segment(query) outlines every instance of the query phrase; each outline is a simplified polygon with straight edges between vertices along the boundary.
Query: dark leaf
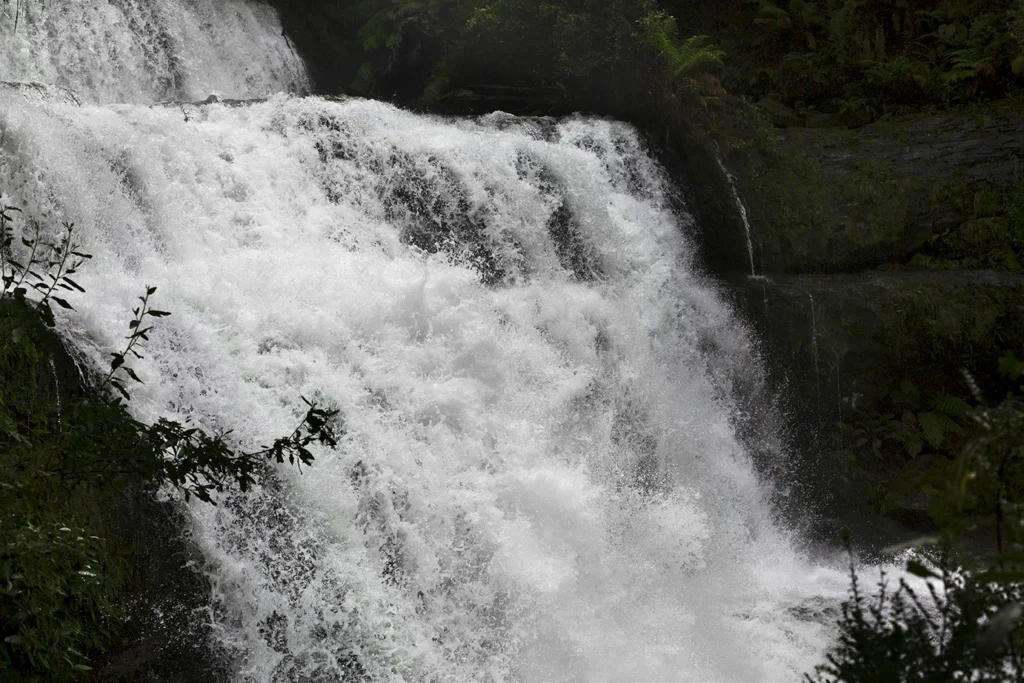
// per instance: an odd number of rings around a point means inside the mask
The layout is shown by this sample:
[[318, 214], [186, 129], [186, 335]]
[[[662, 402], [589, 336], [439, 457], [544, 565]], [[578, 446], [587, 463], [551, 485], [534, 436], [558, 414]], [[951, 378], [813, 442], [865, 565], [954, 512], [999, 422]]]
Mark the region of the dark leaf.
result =
[[937, 544], [941, 541], [941, 537], [934, 535], [926, 535], [901, 543], [886, 547], [881, 551], [886, 554], [894, 555], [910, 549]]
[[906, 567], [907, 572], [921, 578], [941, 578], [940, 576], [920, 562], [915, 560], [908, 560]]
[[63, 278], [64, 281], [73, 287], [80, 292], [85, 292], [85, 289], [76, 282], [69, 277], [65, 275]]
[[123, 385], [119, 382], [113, 380], [109, 383], [124, 397], [125, 400], [130, 400], [130, 394]]

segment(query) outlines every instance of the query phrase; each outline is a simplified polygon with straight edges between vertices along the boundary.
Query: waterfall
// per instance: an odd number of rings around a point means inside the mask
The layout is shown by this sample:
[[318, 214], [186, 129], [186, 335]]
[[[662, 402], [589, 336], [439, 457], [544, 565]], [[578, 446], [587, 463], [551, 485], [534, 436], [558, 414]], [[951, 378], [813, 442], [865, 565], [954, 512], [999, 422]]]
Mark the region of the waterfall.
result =
[[[847, 585], [842, 572], [806, 561], [771, 512], [770, 484], [759, 479], [737, 425], [748, 417], [736, 393], [762, 375], [745, 327], [694, 267], [689, 217], [672, 214], [668, 180], [628, 125], [596, 119], [522, 120], [500, 114], [460, 121], [415, 115], [378, 102], [278, 95], [246, 105], [146, 106], [168, 93], [162, 82], [175, 71], [173, 92], [193, 98], [209, 89], [239, 96], [265, 95], [268, 88], [303, 90], [273, 16], [257, 3], [95, 1], [59, 13], [41, 6], [26, 21], [57, 36], [52, 45], [22, 36], [0, 79], [47, 79], [79, 91], [88, 104], [9, 98], [0, 101], [0, 192], [46, 226], [72, 220], [93, 259], [77, 278], [87, 290], [59, 320], [59, 330], [97, 368], [119, 344], [135, 298], [146, 284], [158, 286], [157, 306], [174, 314], [161, 320], [135, 369], [146, 382], [134, 391], [131, 409], [144, 421], [164, 416], [230, 434], [240, 448], [254, 448], [290, 431], [303, 413], [303, 395], [341, 412], [345, 436], [337, 450], [320, 450], [311, 470], [274, 469], [263, 486], [244, 495], [225, 495], [217, 507], [190, 503], [191, 529], [213, 589], [210, 618], [241, 682], [377, 681], [793, 681], [819, 661], [832, 636], [830, 618]], [[110, 62], [57, 67], [106, 35], [136, 41], [143, 18], [177, 28], [171, 50], [119, 52], [109, 39]], [[210, 52], [207, 33], [227, 48]], [[237, 70], [255, 52], [251, 73]]]
[[274, 10], [264, 3], [243, 0], [79, 0], [60, 2], [47, 0], [0, 0], [0, 80], [41, 82], [71, 90], [91, 103], [133, 102], [142, 103], [171, 100], [196, 101], [213, 94], [229, 98], [256, 98], [282, 91], [302, 93], [310, 86], [300, 59], [285, 40]]

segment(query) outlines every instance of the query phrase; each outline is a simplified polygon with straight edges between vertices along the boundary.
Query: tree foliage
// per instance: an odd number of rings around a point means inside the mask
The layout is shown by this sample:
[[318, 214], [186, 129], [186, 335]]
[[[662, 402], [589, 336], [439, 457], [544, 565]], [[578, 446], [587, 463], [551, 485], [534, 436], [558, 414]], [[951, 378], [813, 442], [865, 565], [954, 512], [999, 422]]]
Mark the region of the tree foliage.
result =
[[732, 92], [757, 99], [767, 95], [812, 110], [840, 114], [847, 121], [867, 122], [901, 106], [954, 106], [983, 97], [998, 97], [1020, 91], [1024, 76], [1024, 7], [1019, 0], [372, 0], [336, 4], [324, 0], [276, 1], [286, 25], [322, 87], [434, 107], [446, 95], [465, 88], [488, 86], [528, 89], [551, 88], [554, 109], [585, 109], [627, 116], [637, 107], [656, 110], [655, 119], [679, 101], [705, 103], [723, 94], [723, 84]]
[[734, 30], [732, 39], [740, 45], [731, 69], [730, 86], [759, 96], [770, 92], [790, 102], [803, 101], [820, 108], [860, 108], [875, 117], [893, 106], [931, 104], [951, 105], [983, 96], [999, 96], [1020, 88], [1024, 71], [1024, 8], [1018, 0], [753, 0], [747, 0], [747, 18], [759, 31], [751, 40], [743, 27]]
[[[667, 96], [679, 94], [714, 98], [721, 90], [714, 76], [722, 67], [722, 54], [706, 37], [684, 37], [675, 19], [655, 0], [365, 0], [326, 10], [338, 16], [339, 33], [328, 38], [300, 40], [300, 48], [315, 66], [328, 51], [358, 55], [353, 62], [359, 65], [339, 85], [356, 93], [413, 103], [436, 104], [446, 93], [470, 86], [499, 86], [529, 89], [548, 88], [557, 93], [562, 106], [587, 106], [598, 109], [634, 94], [634, 86], [655, 86]], [[278, 3], [287, 27], [291, 24], [303, 37], [311, 32], [302, 19], [328, 4], [307, 0], [302, 5]]]

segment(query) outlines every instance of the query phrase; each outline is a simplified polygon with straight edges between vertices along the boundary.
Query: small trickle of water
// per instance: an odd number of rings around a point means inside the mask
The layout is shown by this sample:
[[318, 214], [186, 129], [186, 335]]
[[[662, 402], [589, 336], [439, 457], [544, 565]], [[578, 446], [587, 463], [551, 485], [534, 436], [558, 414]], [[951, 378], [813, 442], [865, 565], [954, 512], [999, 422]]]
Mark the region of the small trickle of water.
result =
[[755, 259], [752, 238], [752, 230], [747, 208], [739, 195], [737, 181], [734, 175], [729, 171], [724, 162], [720, 147], [717, 142], [714, 143], [715, 155], [715, 159], [722, 173], [727, 180], [731, 193], [733, 199], [743, 223], [744, 227], [752, 277], [758, 277], [755, 266]]
[[810, 306], [811, 328], [811, 337], [813, 358], [814, 362], [816, 395], [820, 400], [820, 393], [821, 389], [818, 333], [816, 325], [816, 318], [815, 303], [813, 294], [809, 292], [808, 297]]

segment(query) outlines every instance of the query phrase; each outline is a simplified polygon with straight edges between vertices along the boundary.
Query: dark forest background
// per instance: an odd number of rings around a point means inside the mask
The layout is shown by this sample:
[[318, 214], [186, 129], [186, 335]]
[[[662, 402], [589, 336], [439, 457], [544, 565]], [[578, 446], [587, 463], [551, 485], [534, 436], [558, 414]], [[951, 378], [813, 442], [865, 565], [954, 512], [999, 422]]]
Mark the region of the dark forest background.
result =
[[276, 2], [288, 35], [311, 66], [318, 89], [333, 93], [343, 92], [429, 106], [458, 101], [460, 91], [469, 90], [519, 103], [524, 111], [583, 109], [628, 117], [664, 108], [665, 101], [680, 97], [714, 98], [726, 91], [756, 100], [766, 97], [797, 109], [840, 115], [851, 123], [865, 123], [908, 107], [951, 107], [980, 98], [1000, 97], [1019, 90], [1024, 69], [1024, 8], [1014, 0], [715, 0], [356, 0], [292, 0]]

